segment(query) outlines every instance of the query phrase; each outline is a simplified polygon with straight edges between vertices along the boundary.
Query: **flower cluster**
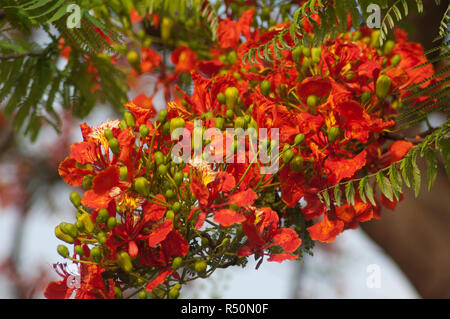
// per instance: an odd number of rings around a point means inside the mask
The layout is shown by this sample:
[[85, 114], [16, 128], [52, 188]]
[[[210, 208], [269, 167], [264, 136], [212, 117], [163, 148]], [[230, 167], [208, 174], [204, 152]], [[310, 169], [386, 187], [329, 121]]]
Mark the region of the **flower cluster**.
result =
[[[294, 50], [281, 50], [281, 55], [272, 62], [262, 59], [259, 64], [251, 65], [243, 62], [243, 56], [251, 49], [267, 43], [290, 25], [283, 23], [263, 34], [251, 28], [254, 10], [244, 12], [239, 20], [224, 19], [219, 24], [217, 46], [211, 49], [209, 60], [200, 60], [195, 51], [181, 45], [171, 55], [176, 71], [169, 81], [174, 81], [182, 74], [189, 74], [194, 82], [192, 95], [178, 88], [168, 108], [156, 114], [150, 99], [141, 96], [125, 105], [128, 110], [122, 120], [108, 121], [97, 127], [81, 126], [84, 141], [71, 145], [69, 156], [60, 164], [59, 173], [67, 184], [85, 189], [84, 194], [72, 193], [71, 200], [77, 210], [76, 223], [62, 223], [55, 228], [56, 237], [74, 246], [72, 251], [62, 244], [57, 249], [61, 255], [81, 264], [82, 284], [77, 289], [67, 287], [68, 274], [61, 270], [62, 280], [50, 284], [46, 291], [46, 297], [69, 297], [75, 289], [77, 298], [100, 298], [121, 297], [129, 291], [139, 293], [139, 297], [178, 297], [182, 285], [194, 279], [208, 277], [215, 269], [245, 264], [247, 257], [252, 255], [261, 262], [265, 259], [278, 262], [297, 259], [314, 241], [331, 242], [345, 229], [354, 228], [360, 223], [379, 217], [380, 206], [356, 195], [354, 203], [337, 203], [329, 208], [316, 196], [319, 191], [383, 167], [402, 158], [414, 144], [400, 140], [387, 147], [383, 132], [394, 127], [394, 119], [403, 99], [410, 94], [405, 88], [432, 75], [434, 70], [429, 66], [416, 70], [412, 68], [424, 62], [420, 45], [407, 42], [405, 32], [396, 31], [396, 42], [391, 40], [379, 48], [379, 32], [366, 28], [342, 34], [318, 47], [297, 46]], [[260, 169], [264, 164], [249, 135], [235, 142], [232, 129], [253, 130], [259, 142], [278, 165], [276, 171], [266, 172]], [[182, 129], [194, 136], [187, 161], [174, 160], [173, 151], [178, 142], [176, 129]], [[142, 49], [144, 60], [140, 65], [141, 72], [150, 72], [161, 61], [152, 49]], [[261, 128], [278, 130], [277, 139], [258, 136]], [[391, 209], [396, 205], [381, 196], [380, 201]], [[214, 136], [205, 136], [205, 129], [216, 129]], [[305, 24], [306, 36], [313, 37], [312, 30]], [[202, 127], [196, 127], [195, 121], [202, 121]], [[287, 32], [286, 41], [294, 45]], [[204, 143], [195, 141], [196, 133]]]

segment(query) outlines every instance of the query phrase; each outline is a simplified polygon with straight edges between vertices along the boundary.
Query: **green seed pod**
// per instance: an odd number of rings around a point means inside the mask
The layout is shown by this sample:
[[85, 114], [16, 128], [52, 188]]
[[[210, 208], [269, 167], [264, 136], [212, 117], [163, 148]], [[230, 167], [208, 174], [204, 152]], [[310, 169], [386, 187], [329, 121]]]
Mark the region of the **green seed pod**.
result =
[[328, 141], [331, 143], [335, 142], [340, 135], [341, 135], [341, 131], [339, 127], [338, 126], [334, 126], [329, 128], [327, 133], [328, 137]]
[[158, 166], [158, 172], [160, 176], [165, 176], [168, 172], [168, 167], [166, 165], [162, 164]]
[[131, 258], [127, 252], [123, 251], [122, 251], [117, 254], [118, 263], [121, 268], [126, 272], [131, 272], [133, 268], [133, 265], [131, 261]]
[[217, 100], [220, 102], [218, 103], [225, 104], [226, 102], [226, 98], [224, 94], [220, 92], [220, 93], [217, 94]]
[[244, 128], [245, 126], [245, 119], [242, 117], [237, 117], [234, 122], [234, 125], [235, 129], [240, 128]]
[[181, 203], [179, 202], [175, 202], [172, 206], [172, 210], [176, 213], [178, 213], [181, 209]]
[[124, 119], [127, 124], [128, 127], [134, 128], [136, 124], [135, 119], [132, 113], [127, 111], [127, 112], [124, 113]]
[[75, 241], [74, 240], [70, 235], [66, 234], [61, 230], [60, 226], [57, 226], [54, 232], [56, 237], [65, 242], [71, 244]]
[[89, 175], [91, 174], [84, 176], [82, 182], [82, 187], [84, 190], [88, 190], [91, 189], [92, 185], [92, 183], [93, 175]]
[[291, 150], [287, 150], [283, 155], [283, 160], [285, 163], [289, 163], [295, 155], [295, 153]]
[[156, 164], [156, 165], [160, 165], [164, 163], [165, 159], [165, 158], [162, 152], [159, 151], [154, 154], [154, 160]]
[[139, 127], [140, 136], [144, 139], [149, 135], [149, 127], [147, 125], [143, 124]]
[[171, 119], [170, 124], [170, 133], [171, 135], [173, 131], [178, 128], [184, 128], [185, 126], [185, 120], [183, 118], [179, 117], [177, 118], [175, 118]]
[[320, 62], [321, 58], [321, 54], [322, 50], [321, 47], [314, 47], [316, 48], [312, 48], [311, 51], [312, 61], [317, 64]]
[[91, 216], [87, 213], [83, 213], [79, 219], [83, 224], [84, 225], [84, 229], [89, 233], [92, 233], [94, 230], [95, 226], [91, 219]]
[[402, 58], [401, 55], [397, 54], [393, 56], [391, 60], [391, 65], [392, 67], [396, 67], [401, 61]]
[[377, 80], [376, 85], [376, 94], [379, 99], [384, 99], [387, 95], [390, 89], [391, 85], [391, 79], [386, 75], [380, 75]]
[[180, 293], [180, 289], [176, 287], [172, 287], [174, 288], [171, 288], [168, 294], [168, 299], [176, 299], [178, 298]]
[[172, 269], [175, 270], [179, 269], [181, 266], [183, 261], [181, 257], [177, 257], [173, 259], [172, 265]]
[[389, 55], [391, 54], [393, 49], [395, 45], [395, 42], [391, 40], [388, 40], [385, 44], [383, 53], [385, 54], [383, 55]]
[[221, 117], [217, 117], [215, 120], [215, 127], [219, 129], [220, 130], [222, 130], [224, 126], [225, 122], [225, 120]]
[[368, 91], [364, 91], [362, 95], [361, 96], [361, 100], [362, 104], [363, 104], [367, 103], [370, 99], [371, 97], [371, 93]]
[[292, 51], [292, 58], [295, 63], [300, 63], [303, 51], [303, 47], [301, 46], [296, 46]]
[[57, 248], [57, 252], [64, 258], [70, 257], [69, 256], [69, 251], [67, 247], [63, 245], [58, 245]]
[[294, 140], [294, 143], [297, 145], [301, 144], [305, 139], [305, 135], [301, 133], [300, 133], [298, 134], [297, 134]]
[[120, 178], [125, 181], [128, 181], [128, 170], [126, 166], [121, 166], [119, 170], [120, 172]]
[[78, 255], [82, 257], [83, 255], [84, 257], [84, 250], [82, 246], [78, 245], [75, 246], [75, 251]]
[[226, 106], [229, 108], [234, 110], [236, 109], [239, 96], [239, 92], [237, 88], [235, 87], [229, 87], [225, 90]]
[[80, 194], [76, 192], [72, 192], [70, 195], [70, 200], [72, 203], [76, 208], [80, 207], [81, 203], [81, 198]]
[[116, 138], [112, 138], [108, 141], [111, 151], [116, 155], [118, 155], [120, 151], [120, 146], [119, 142]]
[[262, 95], [266, 96], [270, 93], [271, 87], [271, 83], [267, 80], [263, 80], [261, 83], [260, 87]]
[[164, 122], [166, 121], [168, 116], [168, 112], [167, 109], [161, 109], [163, 110], [159, 111], [158, 118], [159, 122], [163, 123]]
[[109, 140], [114, 137], [113, 134], [113, 133], [111, 129], [105, 129], [104, 131], [104, 135], [107, 140]]
[[197, 261], [194, 266], [195, 271], [201, 276], [202, 276], [206, 275], [207, 263], [204, 261]]
[[139, 178], [135, 179], [134, 186], [135, 190], [141, 195], [145, 197], [147, 197], [148, 196], [150, 191], [149, 184], [146, 178], [144, 177], [137, 177]]
[[302, 156], [298, 155], [297, 154], [290, 162], [290, 169], [293, 171], [298, 172], [302, 170], [303, 166], [303, 160]]

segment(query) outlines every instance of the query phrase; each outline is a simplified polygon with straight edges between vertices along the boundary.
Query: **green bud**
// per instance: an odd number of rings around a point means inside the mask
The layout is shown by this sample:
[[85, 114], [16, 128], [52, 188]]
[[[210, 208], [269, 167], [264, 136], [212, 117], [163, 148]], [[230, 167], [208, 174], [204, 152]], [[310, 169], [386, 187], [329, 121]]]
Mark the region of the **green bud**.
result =
[[93, 175], [89, 175], [91, 174], [84, 176], [82, 182], [82, 187], [84, 190], [88, 190], [91, 189], [92, 185], [92, 183]]
[[289, 163], [295, 155], [295, 153], [291, 150], [287, 150], [283, 155], [283, 160], [285, 163]]
[[329, 128], [327, 133], [328, 137], [328, 141], [331, 143], [335, 142], [336, 140], [341, 134], [340, 128], [338, 126], [334, 126]]
[[240, 128], [244, 128], [245, 126], [245, 119], [242, 117], [237, 117], [234, 122], [234, 125], [235, 129]]
[[166, 219], [171, 220], [173, 221], [175, 217], [174, 211], [172, 210], [168, 210], [166, 213]]
[[301, 57], [302, 57], [303, 47], [301, 46], [296, 46], [292, 51], [292, 58], [295, 63], [300, 63]]
[[140, 57], [138, 53], [136, 51], [132, 50], [128, 52], [126, 56], [128, 61], [133, 68], [138, 69], [139, 69], [139, 65]]
[[385, 54], [383, 55], [389, 55], [391, 54], [393, 49], [395, 45], [395, 42], [391, 40], [388, 40], [385, 44], [383, 53]]
[[171, 288], [168, 294], [168, 299], [177, 299], [179, 297], [179, 293], [180, 289], [176, 287], [172, 287], [174, 288]]
[[138, 295], [138, 298], [141, 299], [147, 299], [147, 294], [145, 290], [141, 290]]
[[183, 118], [179, 117], [171, 119], [170, 124], [170, 133], [172, 134], [173, 131], [178, 128], [184, 128], [185, 126], [185, 120]]
[[215, 127], [219, 129], [220, 130], [222, 130], [224, 126], [225, 122], [225, 120], [221, 117], [217, 117], [215, 120]]
[[78, 231], [75, 225], [70, 223], [61, 223], [60, 226], [61, 230], [66, 234], [72, 237], [72, 238], [76, 238], [78, 235]]
[[262, 81], [260, 86], [262, 95], [267, 96], [270, 92], [271, 88], [271, 84], [268, 80], [264, 80]]
[[298, 172], [302, 170], [303, 166], [303, 160], [302, 156], [298, 155], [297, 154], [290, 162], [290, 169], [293, 171]]
[[317, 105], [318, 105], [319, 101], [318, 97], [315, 95], [309, 95], [307, 99], [307, 104], [310, 112], [313, 113], [314, 113]]
[[301, 133], [300, 133], [298, 134], [297, 134], [294, 140], [294, 143], [297, 145], [301, 144], [305, 139], [305, 135]]
[[169, 189], [167, 191], [166, 189], [165, 196], [167, 199], [171, 199], [175, 197], [175, 192], [174, 194], [173, 190]]
[[124, 113], [124, 119], [127, 124], [128, 127], [134, 128], [135, 126], [135, 119], [132, 113], [127, 111], [127, 112]]
[[229, 108], [226, 112], [226, 117], [227, 119], [232, 120], [234, 117], [234, 111], [230, 109]]
[[122, 251], [117, 254], [118, 263], [121, 268], [126, 272], [131, 272], [133, 268], [133, 265], [131, 261], [131, 258], [127, 252], [123, 251]]
[[397, 54], [393, 56], [391, 60], [391, 65], [392, 67], [396, 67], [401, 61], [402, 58], [401, 55]]
[[376, 85], [376, 94], [378, 98], [383, 99], [386, 97], [390, 89], [391, 85], [391, 79], [386, 75], [380, 75], [377, 80]]
[[66, 234], [61, 230], [60, 226], [57, 226], [54, 232], [56, 237], [65, 242], [71, 244], [75, 241], [74, 240], [70, 235]]
[[119, 142], [116, 138], [112, 138], [107, 142], [109, 142], [109, 146], [111, 150], [114, 154], [118, 155], [120, 151], [120, 146]]
[[110, 217], [109, 219], [108, 217], [107, 224], [108, 228], [112, 229], [113, 228], [117, 225], [117, 219], [114, 217]]
[[352, 41], [357, 41], [361, 39], [362, 35], [362, 33], [358, 30], [353, 34]]
[[82, 246], [78, 245], [75, 246], [75, 251], [78, 255], [82, 257], [83, 255], [84, 257], [84, 250]]
[[168, 112], [167, 109], [161, 109], [163, 110], [159, 111], [158, 118], [159, 122], [163, 123], [164, 122], [165, 122], [168, 116]]
[[86, 231], [90, 233], [92, 233], [95, 227], [94, 223], [92, 222], [91, 217], [88, 213], [83, 213], [79, 219], [83, 224]]
[[165, 159], [165, 158], [162, 152], [158, 151], [154, 154], [154, 158], [156, 165], [160, 165], [164, 163]]
[[127, 125], [125, 121], [126, 120], [121, 120], [120, 123], [119, 127], [121, 130], [126, 129], [127, 129]]
[[380, 30], [374, 30], [371, 35], [370, 45], [375, 48], [378, 48], [380, 45], [379, 39], [381, 34]]
[[57, 247], [57, 251], [61, 256], [65, 258], [69, 257], [69, 251], [67, 247], [63, 245], [58, 245]]
[[119, 170], [120, 172], [120, 178], [125, 181], [129, 180], [128, 179], [128, 170], [126, 166], [121, 166]]
[[195, 271], [201, 276], [202, 276], [206, 275], [207, 263], [204, 261], [197, 261], [194, 266]]
[[229, 87], [225, 90], [226, 106], [229, 108], [234, 110], [236, 108], [238, 100], [239, 94], [239, 92], [237, 88], [235, 87]]
[[163, 17], [161, 23], [161, 39], [165, 42], [170, 39], [171, 30], [173, 25], [173, 21], [169, 18], [167, 17]]
[[312, 48], [311, 51], [312, 61], [317, 64], [318, 63], [320, 62], [321, 58], [321, 53], [322, 51], [321, 47], [314, 47], [316, 48]]
[[99, 262], [101, 259], [101, 252], [99, 247], [93, 247], [90, 251], [90, 256], [94, 261]]
[[181, 210], [181, 206], [180, 202], [175, 202], [172, 206], [172, 210], [176, 213], [177, 213]]
[[97, 238], [98, 240], [101, 244], [105, 244], [107, 239], [107, 238], [104, 232], [100, 232], [97, 234]]
[[158, 172], [161, 176], [165, 176], [168, 172], [168, 167], [166, 165], [162, 164], [158, 166]]
[[145, 197], [147, 197], [148, 196], [150, 191], [149, 184], [146, 178], [144, 177], [139, 177], [135, 179], [134, 186], [135, 190], [141, 195]]
[[149, 134], [149, 129], [147, 125], [143, 124], [141, 126], [140, 124], [139, 131], [141, 136], [144, 140]]
[[104, 131], [104, 135], [107, 140], [109, 140], [114, 137], [113, 134], [113, 133], [111, 129], [105, 129]]
[[311, 52], [310, 48], [304, 47], [303, 46], [302, 51], [303, 55], [306, 57], [311, 57]]
[[173, 180], [174, 178], [174, 180], [178, 187], [179, 186], [182, 184], [183, 180], [183, 173], [181, 172], [176, 172], [174, 175]]
[[162, 133], [164, 136], [168, 134], [169, 134], [170, 130], [170, 124], [169, 122], [165, 122], [162, 127]]
[[182, 261], [183, 261], [181, 257], [177, 257], [173, 259], [172, 265], [172, 269], [175, 270], [179, 269], [181, 267], [182, 263]]
[[75, 223], [75, 225], [79, 231], [83, 231], [84, 230], [84, 226], [82, 222], [80, 220], [76, 220], [78, 221]]
[[230, 51], [227, 56], [228, 60], [230, 64], [234, 64], [236, 63], [238, 58], [237, 53], [233, 50], [234, 51]]
[[80, 194], [76, 192], [72, 192], [70, 195], [70, 200], [72, 203], [76, 208], [80, 207], [81, 203], [81, 198]]
[[119, 287], [115, 286], [114, 289], [115, 293], [115, 297], [118, 299], [122, 299], [123, 297], [123, 295], [121, 289]]
[[217, 94], [217, 99], [219, 102], [219, 103], [223, 104], [227, 103], [226, 102], [225, 94], [224, 94], [220, 92], [220, 93]]
[[364, 91], [361, 96], [361, 100], [362, 104], [363, 104], [367, 103], [370, 99], [371, 97], [371, 93], [368, 91]]

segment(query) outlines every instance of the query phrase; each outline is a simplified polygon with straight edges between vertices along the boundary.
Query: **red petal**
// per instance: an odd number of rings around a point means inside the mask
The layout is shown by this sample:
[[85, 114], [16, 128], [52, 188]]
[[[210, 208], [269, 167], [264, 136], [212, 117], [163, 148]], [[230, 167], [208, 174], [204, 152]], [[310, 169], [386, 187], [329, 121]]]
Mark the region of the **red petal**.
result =
[[189, 245], [185, 240], [181, 233], [175, 230], [171, 232], [170, 232], [168, 236], [166, 238], [161, 244], [163, 250], [165, 255], [169, 258], [175, 256], [185, 256], [189, 250]]
[[128, 252], [131, 257], [135, 258], [138, 254], [139, 250], [137, 244], [136, 245], [135, 241], [129, 241], [128, 244]]
[[271, 257], [267, 260], [269, 261], [273, 261], [281, 263], [282, 261], [287, 260], [295, 260], [299, 256], [286, 253], [282, 253], [280, 254], [272, 254], [268, 255]]
[[70, 150], [71, 157], [81, 164], [94, 163], [97, 161], [97, 150], [96, 145], [90, 142], [78, 142], [80, 143], [75, 143], [71, 145]]
[[72, 186], [80, 186], [82, 183], [83, 177], [89, 174], [92, 174], [93, 172], [89, 170], [85, 169], [81, 169], [76, 167], [76, 160], [72, 158], [67, 157], [64, 161], [60, 163], [58, 173], [59, 171], [60, 176], [63, 178], [66, 183]]
[[165, 220], [164, 222], [155, 228], [149, 236], [148, 238], [149, 244], [150, 247], [154, 247], [166, 238], [168, 234], [172, 231], [173, 227], [173, 224], [171, 220]]
[[157, 277], [150, 282], [148, 284], [145, 289], [148, 291], [153, 291], [156, 287], [164, 282], [167, 276], [171, 274], [174, 271], [170, 270], [166, 270], [166, 271], [161, 270]]
[[251, 189], [247, 189], [247, 190], [236, 193], [231, 196], [230, 197], [228, 202], [233, 203], [241, 207], [252, 205], [254, 202], [258, 197], [256, 193]]
[[230, 226], [237, 223], [243, 222], [247, 219], [242, 215], [233, 210], [229, 209], [222, 209], [214, 213], [214, 221], [218, 222], [221, 226], [225, 227]]
[[73, 288], [68, 288], [66, 280], [60, 280], [62, 281], [58, 281], [50, 282], [46, 288], [44, 294], [45, 297], [49, 299], [68, 299], [71, 295], [73, 291]]
[[330, 184], [334, 185], [340, 182], [342, 179], [351, 177], [360, 169], [366, 164], [366, 151], [362, 151], [352, 159], [347, 159], [335, 156], [327, 158], [324, 165], [327, 170], [328, 168], [330, 175], [328, 179]]
[[284, 251], [289, 253], [294, 251], [300, 246], [302, 242], [298, 235], [293, 229], [287, 228], [282, 228], [277, 231], [273, 238], [274, 240], [274, 244], [277, 245], [281, 246], [284, 250]]
[[328, 243], [334, 241], [337, 235], [338, 235], [342, 232], [344, 227], [344, 223], [340, 220], [330, 221], [325, 214], [324, 218], [319, 222], [307, 228], [310, 234], [312, 240], [316, 240]]
[[[145, 221], [150, 221], [154, 222], [158, 221], [164, 216], [166, 209], [164, 206], [159, 205], [146, 201], [142, 206]], [[160, 194], [156, 197], [160, 198], [163, 203], [165, 201], [164, 197]]]

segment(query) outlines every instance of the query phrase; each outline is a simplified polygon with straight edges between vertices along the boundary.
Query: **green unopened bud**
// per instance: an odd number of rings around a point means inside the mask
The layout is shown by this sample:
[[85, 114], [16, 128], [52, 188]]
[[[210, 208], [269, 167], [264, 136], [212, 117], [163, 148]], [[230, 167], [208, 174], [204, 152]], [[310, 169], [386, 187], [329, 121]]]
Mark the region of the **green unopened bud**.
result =
[[361, 96], [361, 100], [362, 104], [363, 104], [367, 103], [370, 99], [371, 97], [371, 93], [368, 91], [364, 91]]
[[143, 124], [139, 127], [140, 136], [144, 139], [149, 135], [149, 127], [147, 125]]
[[60, 226], [61, 230], [66, 234], [72, 237], [72, 238], [76, 238], [78, 235], [78, 231], [75, 225], [70, 223], [61, 223]]
[[353, 33], [352, 41], [357, 41], [361, 39], [362, 35], [361, 31], [357, 30], [358, 31], [355, 31], [354, 35]]
[[395, 45], [395, 42], [391, 40], [388, 40], [385, 44], [383, 53], [385, 54], [383, 55], [389, 55], [391, 54], [393, 49]]
[[316, 48], [312, 48], [311, 51], [312, 61], [317, 64], [318, 63], [320, 62], [321, 58], [321, 53], [322, 51], [321, 47], [314, 47]]
[[114, 217], [110, 217], [109, 219], [108, 217], [107, 224], [108, 228], [112, 229], [113, 228], [117, 225], [117, 219]]
[[228, 120], [232, 120], [234, 118], [234, 114], [235, 114], [233, 110], [229, 109], [226, 111], [226, 117]]
[[229, 108], [235, 110], [236, 108], [239, 96], [239, 92], [237, 88], [235, 87], [229, 87], [225, 90], [226, 106]]
[[131, 261], [131, 258], [127, 252], [123, 251], [122, 251], [117, 254], [118, 263], [121, 268], [126, 272], [131, 272], [133, 268], [133, 265]]
[[166, 213], [166, 219], [171, 220], [173, 221], [175, 217], [174, 211], [172, 210], [168, 210]]
[[167, 17], [163, 17], [161, 23], [161, 39], [165, 42], [170, 38], [171, 30], [173, 25], [173, 21]]
[[301, 46], [296, 46], [292, 51], [292, 58], [295, 63], [300, 63], [303, 51], [303, 47]]
[[169, 189], [167, 191], [166, 189], [165, 196], [166, 198], [170, 200], [171, 199], [175, 197], [175, 192], [174, 194], [173, 190]]
[[305, 135], [301, 133], [300, 133], [298, 134], [297, 134], [294, 140], [294, 143], [297, 145], [301, 144], [305, 139]]
[[335, 142], [340, 135], [341, 135], [341, 131], [339, 127], [338, 126], [334, 126], [329, 128], [327, 133], [328, 139], [329, 142], [331, 143]]
[[262, 81], [260, 86], [262, 95], [267, 96], [270, 92], [271, 88], [271, 84], [268, 80], [264, 80]]
[[396, 67], [401, 61], [402, 58], [400, 54], [397, 54], [393, 56], [391, 60], [391, 65], [392, 67]]
[[91, 174], [84, 176], [82, 182], [82, 188], [85, 190], [87, 190], [91, 189], [92, 185], [93, 175], [89, 175]]
[[178, 257], [174, 258], [174, 259], [172, 263], [172, 269], [175, 270], [179, 269], [181, 267], [182, 263], [182, 261], [183, 261], [181, 257]]
[[84, 226], [84, 228], [88, 233], [92, 233], [94, 230], [95, 226], [91, 219], [91, 216], [87, 213], [82, 213], [81, 217], [79, 219], [83, 224]]
[[228, 53], [227, 58], [230, 64], [235, 64], [237, 61], [238, 57], [236, 51], [233, 50]]
[[172, 210], [176, 213], [178, 213], [179, 212], [181, 208], [181, 204], [179, 202], [175, 202], [172, 206]]
[[167, 109], [162, 109], [164, 110], [159, 111], [158, 116], [158, 121], [162, 123], [166, 121], [168, 114], [168, 113]]
[[104, 232], [99, 232], [97, 235], [97, 240], [100, 242], [98, 243], [105, 244], [107, 239], [107, 238]]
[[217, 99], [219, 102], [219, 103], [223, 104], [227, 103], [226, 102], [225, 94], [224, 94], [220, 92], [220, 93], [217, 94]]
[[378, 98], [383, 99], [386, 97], [390, 89], [391, 85], [391, 79], [386, 75], [380, 75], [377, 80], [376, 85], [376, 94]]
[[158, 172], [161, 176], [165, 176], [168, 172], [168, 168], [167, 165], [163, 164], [162, 164], [158, 166]]
[[58, 245], [57, 250], [57, 251], [62, 257], [67, 258], [69, 255], [69, 251], [67, 247], [63, 245]]
[[224, 126], [225, 122], [225, 120], [221, 117], [217, 117], [215, 120], [215, 127], [219, 129], [220, 130], [222, 130]]
[[104, 135], [107, 140], [109, 140], [114, 137], [113, 134], [113, 133], [111, 129], [105, 129], [104, 131]]
[[127, 124], [128, 127], [134, 128], [135, 126], [135, 119], [132, 113], [127, 111], [127, 112], [124, 113], [124, 119]]
[[237, 117], [234, 122], [234, 125], [235, 129], [240, 128], [244, 128], [245, 126], [245, 121], [244, 117]]
[[165, 159], [165, 158], [162, 152], [159, 151], [154, 154], [154, 158], [156, 165], [160, 165], [164, 163]]
[[147, 294], [145, 290], [141, 290], [138, 295], [138, 298], [141, 299], [147, 299]]
[[302, 156], [298, 155], [297, 154], [290, 162], [290, 169], [293, 171], [298, 172], [302, 170], [303, 166], [303, 160]]
[[117, 299], [121, 299], [123, 298], [123, 294], [120, 288], [116, 286], [114, 288], [115, 296]]
[[181, 172], [176, 172], [173, 178], [176, 184], [179, 186], [182, 184], [183, 180], [183, 173]]
[[121, 130], [126, 129], [127, 129], [127, 125], [125, 121], [126, 120], [121, 120], [119, 126], [119, 127]]
[[306, 69], [305, 70], [309, 68], [312, 64], [312, 59], [308, 57], [305, 57], [303, 60], [302, 65], [302, 69]]
[[138, 53], [136, 51], [132, 50], [128, 52], [126, 56], [128, 61], [133, 68], [138, 69], [140, 68], [139, 61], [140, 63], [140, 57]]
[[310, 48], [304, 47], [303, 46], [302, 51], [303, 55], [306, 57], [311, 57], [311, 52]]
[[173, 131], [178, 128], [184, 128], [185, 126], [185, 120], [183, 118], [179, 117], [171, 119], [170, 124], [170, 133], [172, 134]]
[[72, 192], [70, 195], [70, 200], [72, 203], [76, 208], [80, 207], [81, 203], [81, 198], [80, 194], [76, 192]]
[[57, 226], [54, 232], [56, 237], [61, 240], [68, 243], [72, 244], [74, 241], [74, 240], [70, 235], [66, 234], [61, 230], [60, 226]]
[[283, 160], [285, 163], [289, 163], [295, 155], [295, 153], [291, 150], [286, 150], [288, 151], [284, 152], [283, 156]]
[[101, 259], [101, 251], [99, 247], [95, 247], [90, 250], [90, 256], [94, 261], [99, 262]]
[[370, 45], [375, 48], [378, 48], [380, 45], [379, 39], [381, 34], [380, 30], [376, 30], [372, 32], [370, 41]]
[[315, 113], [316, 107], [318, 105], [319, 101], [318, 97], [315, 95], [309, 95], [307, 99], [307, 103], [309, 110], [311, 113]]
[[75, 248], [75, 252], [80, 256], [84, 256], [84, 250], [82, 246], [78, 245], [76, 245]]
[[201, 276], [202, 276], [206, 275], [207, 263], [204, 261], [197, 261], [194, 266], [195, 271]]
[[114, 138], [111, 138], [108, 142], [110, 148], [113, 153], [117, 155], [120, 151], [120, 145], [118, 139]]
[[150, 191], [149, 184], [146, 178], [144, 177], [137, 177], [139, 178], [135, 179], [134, 186], [135, 190], [141, 195], [145, 197], [147, 197], [148, 196]]
[[180, 293], [180, 289], [178, 287], [175, 287], [171, 288], [168, 294], [168, 298], [171, 299], [176, 299], [178, 298]]
[[121, 166], [119, 170], [120, 172], [120, 178], [125, 181], [129, 180], [128, 179], [128, 170], [126, 166]]

